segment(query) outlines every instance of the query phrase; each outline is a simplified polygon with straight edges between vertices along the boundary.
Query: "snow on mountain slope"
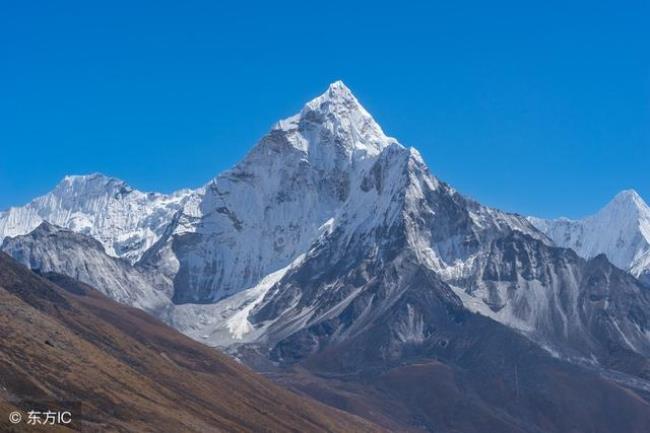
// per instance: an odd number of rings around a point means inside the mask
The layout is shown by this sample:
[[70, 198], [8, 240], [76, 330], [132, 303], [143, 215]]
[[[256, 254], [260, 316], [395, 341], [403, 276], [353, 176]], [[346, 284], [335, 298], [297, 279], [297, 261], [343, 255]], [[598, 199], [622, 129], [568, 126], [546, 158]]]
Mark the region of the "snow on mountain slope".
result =
[[[272, 129], [237, 166], [219, 176], [206, 186], [193, 221], [178, 232], [174, 231], [155, 256], [142, 261], [158, 269], [158, 263], [178, 263], [178, 271], [174, 273], [176, 303], [211, 303], [252, 286], [269, 273], [285, 267], [309, 249], [328, 226], [342, 227], [350, 233], [374, 229], [403, 208], [395, 197], [410, 194], [409, 206], [415, 206], [424, 199], [421, 184], [429, 184], [428, 190], [436, 191], [439, 181], [428, 173], [416, 181], [408, 179], [409, 171], [419, 166], [422, 173], [427, 169], [417, 150], [405, 148], [394, 139], [386, 136], [378, 125], [342, 82], [334, 82], [323, 95], [307, 103], [299, 113], [277, 123]], [[475, 229], [456, 238], [445, 238], [445, 234], [436, 232], [430, 242], [433, 246], [432, 267], [442, 272], [457, 273], [470, 252], [462, 236], [469, 236], [477, 243], [495, 228], [521, 230], [535, 237], [544, 237], [523, 218], [498, 211], [467, 201], [470, 212], [465, 216]], [[434, 206], [421, 212], [432, 214], [439, 210]], [[450, 225], [461, 223], [452, 221], [455, 215], [446, 215]], [[413, 235], [413, 243], [423, 243], [423, 239]], [[425, 231], [424, 238], [433, 236]]]
[[289, 264], [308, 249], [325, 222], [336, 216], [337, 212], [347, 201], [356, 200], [360, 193], [358, 185], [383, 149], [398, 143], [386, 135], [343, 83], [335, 81], [325, 93], [306, 104], [300, 113], [277, 123], [241, 162], [206, 185], [197, 212], [198, 217], [186, 227], [172, 233], [168, 245], [160, 245], [156, 256], [145, 261], [155, 267], [158, 262], [178, 263], [178, 271], [175, 275], [175, 303], [209, 303], [250, 287], [266, 275]]
[[211, 346], [226, 348], [256, 341], [265, 331], [264, 327], [254, 327], [249, 320], [249, 316], [252, 310], [261, 303], [269, 290], [274, 285], [291, 269], [301, 262], [302, 255], [295, 262], [284, 268], [271, 273], [265, 277], [254, 286], [239, 292], [214, 304], [186, 304], [174, 305], [165, 318], [166, 322], [186, 335], [196, 340]]
[[590, 258], [600, 254], [605, 254], [612, 263], [622, 269], [631, 271], [637, 277], [650, 270], [650, 208], [635, 190], [627, 190], [619, 193], [615, 198], [596, 214], [580, 220], [572, 220], [564, 218], [552, 220], [546, 220], [532, 217], [528, 219], [539, 229], [551, 238], [556, 245], [573, 249], [584, 258]]
[[[432, 175], [416, 151], [395, 145], [384, 149], [359, 185], [352, 185], [351, 194], [355, 199], [346, 202], [305, 256], [301, 265], [289, 271], [250, 312], [249, 321], [254, 329], [264, 330], [257, 342], [269, 348], [277, 360], [292, 362], [390, 323], [384, 342], [384, 356], [400, 356], [405, 344], [424, 343], [435, 333], [434, 304], [441, 303], [453, 309], [464, 307], [492, 318], [521, 332], [540, 344], [571, 356], [608, 360], [607, 348], [616, 346], [642, 354], [650, 354], [650, 335], [645, 324], [650, 310], [650, 294], [622, 272], [616, 273], [606, 259], [586, 263], [569, 250], [551, 247], [547, 238], [521, 217], [485, 207], [464, 197]], [[415, 291], [427, 300], [410, 299]], [[428, 310], [414, 307], [420, 302], [427, 304]], [[431, 292], [424, 296], [426, 285]], [[394, 309], [394, 316], [385, 315]]]
[[134, 263], [158, 240], [175, 214], [193, 192], [187, 189], [170, 195], [154, 193], [145, 193], [135, 190], [120, 180], [99, 174], [92, 174], [83, 176], [67, 176], [49, 193], [34, 200], [25, 206], [12, 208], [0, 213], [0, 242], [3, 238], [27, 234], [45, 221], [57, 226], [65, 227], [75, 232], [89, 235], [100, 241], [109, 255], [124, 258]]

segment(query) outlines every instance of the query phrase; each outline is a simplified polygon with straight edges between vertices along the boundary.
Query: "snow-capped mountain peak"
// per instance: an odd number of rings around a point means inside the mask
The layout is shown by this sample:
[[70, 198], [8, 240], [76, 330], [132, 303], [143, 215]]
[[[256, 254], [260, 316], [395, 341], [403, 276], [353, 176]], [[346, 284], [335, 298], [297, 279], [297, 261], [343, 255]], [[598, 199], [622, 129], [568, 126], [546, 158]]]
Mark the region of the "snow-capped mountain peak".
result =
[[625, 217], [637, 217], [641, 219], [647, 219], [650, 215], [650, 208], [640, 195], [633, 189], [625, 190], [618, 193], [604, 208], [599, 211], [597, 215], [605, 215], [609, 213], [617, 213]]
[[68, 200], [73, 200], [80, 197], [86, 199], [99, 196], [121, 194], [128, 194], [133, 192], [133, 188], [120, 179], [104, 175], [100, 173], [94, 173], [86, 175], [69, 175], [64, 177], [57, 185], [52, 193]]
[[638, 205], [643, 205], [647, 206], [643, 198], [639, 195], [637, 191], [633, 189], [626, 189], [628, 190], [623, 190], [618, 193], [612, 200], [612, 202], [621, 201], [630, 201], [635, 203]]
[[135, 263], [141, 256], [161, 235], [173, 217], [182, 207], [186, 199], [194, 193], [186, 189], [170, 195], [155, 193], [147, 193], [136, 190], [122, 180], [97, 173], [67, 176], [60, 181], [51, 192], [35, 199], [23, 207], [11, 208], [0, 214], [0, 239], [27, 234], [45, 221], [64, 228], [96, 238], [104, 247], [109, 255], [122, 258]]
[[[251, 286], [268, 273], [285, 267], [306, 251], [321, 232], [320, 228], [342, 210], [348, 201], [360, 202], [368, 192], [364, 182], [374, 164], [388, 148], [397, 147], [406, 151], [396, 140], [386, 136], [372, 117], [342, 82], [334, 82], [324, 93], [310, 101], [296, 114], [275, 124], [241, 162], [206, 185], [190, 228], [174, 232], [174, 248], [167, 247], [166, 251], [181, 251], [187, 245], [201, 250], [201, 254], [178, 255], [175, 302], [211, 302]], [[175, 252], [165, 261], [176, 263]]]
[[330, 85], [325, 92], [307, 103], [299, 113], [276, 123], [269, 135], [285, 135], [288, 142], [295, 148], [307, 153], [312, 157], [332, 159], [336, 157], [333, 152], [345, 155], [349, 158], [354, 157], [375, 156], [396, 140], [386, 136], [381, 128], [369, 113], [359, 102], [346, 85], [341, 81], [336, 81]]
[[595, 214], [580, 220], [573, 220], [565, 218], [547, 220], [536, 218], [528, 218], [532, 223], [552, 239], [556, 245], [573, 249], [580, 255], [586, 258], [594, 257], [600, 254], [605, 254], [612, 263], [622, 269], [631, 271], [634, 275], [639, 276], [646, 271], [650, 264], [650, 208], [639, 194], [631, 189], [622, 191], [615, 196], [609, 203]]
[[341, 81], [337, 81], [330, 84], [328, 88], [324, 93], [305, 104], [301, 114], [306, 114], [312, 111], [318, 111], [325, 114], [332, 114], [335, 116], [344, 116], [356, 111], [360, 111], [371, 117], [361, 105], [348, 87]]

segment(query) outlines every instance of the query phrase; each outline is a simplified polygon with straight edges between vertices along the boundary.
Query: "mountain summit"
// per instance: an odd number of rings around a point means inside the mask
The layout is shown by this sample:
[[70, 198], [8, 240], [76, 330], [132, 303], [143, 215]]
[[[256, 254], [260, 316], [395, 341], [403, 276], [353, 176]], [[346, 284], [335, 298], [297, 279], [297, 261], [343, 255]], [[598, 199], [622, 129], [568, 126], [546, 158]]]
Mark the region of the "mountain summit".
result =
[[97, 173], [87, 175], [67, 176], [49, 193], [34, 200], [25, 206], [12, 208], [0, 213], [0, 242], [3, 238], [27, 234], [45, 221], [77, 232], [89, 235], [100, 241], [109, 255], [122, 258], [134, 263], [157, 241], [172, 218], [192, 193], [188, 189], [170, 195], [142, 192], [134, 189], [121, 180]]
[[646, 220], [650, 219], [650, 208], [640, 195], [634, 189], [628, 189], [620, 192], [602, 209], [596, 214], [601, 216], [608, 214], [617, 214], [622, 217], [633, 216], [639, 219], [640, 224]]
[[642, 276], [650, 270], [650, 208], [640, 195], [632, 189], [622, 191], [615, 196], [608, 204], [595, 214], [580, 220], [574, 220], [563, 218], [549, 220], [530, 218], [531, 222], [538, 228], [549, 236], [557, 245], [573, 249], [584, 258], [590, 258], [604, 253], [612, 263], [622, 269], [629, 270], [636, 276]]
[[[342, 81], [336, 81], [329, 86], [326, 92], [307, 103], [299, 113], [279, 122], [274, 126], [273, 131], [279, 130], [288, 132], [309, 131], [324, 134], [324, 138], [335, 137], [340, 140], [329, 143], [338, 145], [349, 152], [359, 151], [376, 155], [393, 140], [386, 137], [381, 128]], [[317, 145], [320, 141], [310, 143], [309, 137], [302, 137], [305, 139], [292, 141], [300, 148], [306, 151], [310, 151], [308, 144]]]
[[268, 134], [264, 137], [240, 165], [261, 164], [260, 159], [267, 159], [273, 155], [289, 159], [292, 152], [296, 158], [307, 160], [312, 167], [325, 170], [343, 169], [348, 165], [370, 157], [375, 157], [384, 149], [398, 141], [385, 135], [381, 128], [350, 91], [340, 80], [331, 84], [324, 93], [305, 104], [300, 112], [276, 123]]

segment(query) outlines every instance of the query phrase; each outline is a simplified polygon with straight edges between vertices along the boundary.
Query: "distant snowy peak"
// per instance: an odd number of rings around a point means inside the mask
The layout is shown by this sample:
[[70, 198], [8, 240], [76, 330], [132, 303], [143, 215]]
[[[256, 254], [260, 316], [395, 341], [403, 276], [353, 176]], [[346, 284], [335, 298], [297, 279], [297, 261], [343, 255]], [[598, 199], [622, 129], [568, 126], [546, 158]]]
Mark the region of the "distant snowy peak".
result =
[[99, 173], [94, 173], [86, 175], [70, 175], [66, 176], [56, 185], [51, 194], [64, 198], [71, 204], [75, 198], [81, 198], [88, 199], [100, 197], [112, 197], [116, 199], [124, 198], [131, 193], [138, 197], [145, 197], [151, 200], [161, 199], [160, 200], [174, 199], [178, 197], [185, 197], [193, 192], [189, 189], [184, 189], [168, 194], [164, 194], [156, 192], [143, 192], [135, 189], [124, 181], [120, 179]]
[[629, 190], [624, 190], [618, 193], [607, 206], [608, 207], [613, 205], [624, 206], [628, 206], [635, 209], [639, 211], [649, 212], [650, 210], [647, 204], [639, 194], [633, 189], [627, 189]]
[[592, 218], [608, 218], [612, 219], [617, 218], [633, 218], [639, 229], [646, 239], [650, 239], [650, 207], [636, 191], [632, 190], [624, 190], [615, 196], [613, 200], [600, 211]]
[[650, 208], [640, 195], [635, 190], [625, 190], [616, 195], [607, 205], [595, 214], [580, 220], [574, 220], [563, 218], [548, 220], [531, 217], [529, 219], [537, 228], [545, 233], [559, 246], [571, 248], [585, 258], [590, 258], [600, 254], [605, 254], [611, 262], [620, 268], [631, 271], [634, 275], [639, 276], [650, 267]]
[[131, 262], [137, 261], [148, 248], [160, 237], [176, 212], [180, 210], [187, 198], [194, 193], [188, 189], [169, 195], [154, 193], [145, 193], [134, 189], [121, 180], [97, 173], [88, 175], [67, 176], [49, 193], [35, 199], [25, 206], [12, 208], [0, 214], [0, 239], [27, 234], [45, 221], [95, 238], [102, 244], [109, 255], [123, 258]]
[[68, 200], [73, 200], [78, 197], [87, 198], [113, 194], [121, 194], [125, 195], [135, 191], [122, 180], [112, 177], [106, 176], [100, 173], [93, 173], [86, 175], [73, 175], [65, 176], [54, 188], [53, 193]]

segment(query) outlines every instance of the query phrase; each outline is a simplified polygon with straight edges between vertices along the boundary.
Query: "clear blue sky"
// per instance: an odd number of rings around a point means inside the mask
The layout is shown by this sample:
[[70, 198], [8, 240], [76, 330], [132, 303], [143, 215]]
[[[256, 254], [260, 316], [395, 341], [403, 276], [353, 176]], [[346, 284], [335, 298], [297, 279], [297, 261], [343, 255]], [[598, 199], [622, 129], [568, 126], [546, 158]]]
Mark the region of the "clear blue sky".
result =
[[164, 191], [199, 186], [240, 159], [274, 122], [299, 110], [303, 103], [325, 90], [330, 81], [342, 79], [390, 135], [420, 150], [433, 172], [462, 192], [489, 205], [526, 214], [578, 217], [596, 210], [621, 189], [634, 188], [648, 200], [650, 188], [650, 2], [521, 2], [388, 2], [302, 2], [122, 1], [4, 1], [0, 9], [0, 209], [23, 203], [50, 190], [63, 175], [98, 171], [124, 179], [138, 189]]

